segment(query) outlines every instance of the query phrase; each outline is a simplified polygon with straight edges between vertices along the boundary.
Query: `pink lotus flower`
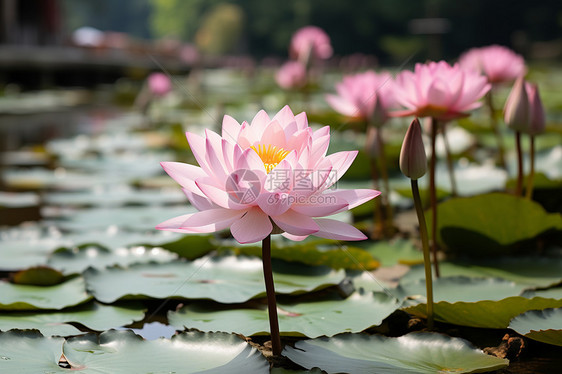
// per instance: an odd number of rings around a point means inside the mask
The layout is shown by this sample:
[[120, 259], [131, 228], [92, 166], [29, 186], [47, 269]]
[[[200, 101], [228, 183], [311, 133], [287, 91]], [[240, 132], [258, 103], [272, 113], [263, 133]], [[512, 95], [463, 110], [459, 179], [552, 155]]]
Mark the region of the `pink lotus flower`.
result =
[[275, 76], [276, 81], [279, 85], [281, 87], [285, 89], [293, 89], [303, 87], [306, 83], [306, 68], [301, 62], [295, 61], [289, 61], [284, 64], [280, 68]]
[[537, 85], [526, 82], [521, 75], [516, 81], [506, 101], [504, 112], [504, 119], [507, 125], [514, 130], [532, 135], [535, 135], [544, 132], [545, 126], [545, 117], [543, 105], [539, 94]]
[[149, 89], [152, 94], [156, 96], [163, 96], [170, 92], [172, 88], [171, 80], [167, 75], [162, 73], [157, 72], [149, 75], [147, 79]]
[[469, 111], [482, 106], [478, 100], [490, 90], [491, 86], [485, 77], [476, 72], [464, 70], [457, 64], [452, 66], [444, 61], [430, 62], [426, 64], [416, 64], [414, 72], [404, 71], [397, 76], [394, 87], [395, 97], [398, 103], [408, 109], [392, 113], [396, 116], [404, 116], [431, 117], [445, 121], [461, 117], [467, 116]]
[[290, 55], [302, 62], [306, 62], [311, 58], [327, 59], [331, 57], [333, 52], [329, 37], [321, 28], [314, 26], [306, 26], [296, 31], [292, 38], [290, 46]]
[[187, 139], [199, 166], [174, 162], [162, 162], [163, 169], [181, 185], [189, 200], [199, 212], [170, 219], [158, 225], [157, 229], [188, 233], [207, 233], [229, 228], [234, 238], [241, 243], [250, 243], [262, 240], [270, 234], [280, 233], [294, 240], [301, 240], [310, 235], [339, 240], [362, 240], [366, 238], [361, 232], [351, 225], [328, 218], [319, 218], [353, 208], [379, 195], [379, 191], [365, 189], [349, 190], [330, 189], [349, 167], [356, 156], [357, 151], [347, 151], [326, 155], [330, 137], [328, 125], [315, 131], [309, 128], [305, 112], [296, 115], [286, 106], [271, 119], [264, 110], [258, 112], [251, 122], [239, 123], [229, 115], [223, 118], [222, 136], [207, 129], [204, 137], [187, 132]]
[[459, 63], [463, 68], [475, 71], [480, 72], [487, 76], [489, 82], [493, 84], [511, 82], [521, 75], [525, 75], [526, 71], [525, 62], [522, 56], [518, 55], [510, 49], [506, 47], [498, 45], [493, 45], [485, 47], [471, 49], [463, 54], [459, 59]]
[[337, 95], [330, 94], [326, 95], [326, 99], [333, 109], [346, 116], [372, 122], [376, 126], [384, 124], [388, 118], [388, 109], [396, 104], [393, 95], [393, 82], [389, 73], [382, 73], [378, 74], [372, 71], [369, 71], [353, 75], [345, 76], [342, 81], [336, 84]]

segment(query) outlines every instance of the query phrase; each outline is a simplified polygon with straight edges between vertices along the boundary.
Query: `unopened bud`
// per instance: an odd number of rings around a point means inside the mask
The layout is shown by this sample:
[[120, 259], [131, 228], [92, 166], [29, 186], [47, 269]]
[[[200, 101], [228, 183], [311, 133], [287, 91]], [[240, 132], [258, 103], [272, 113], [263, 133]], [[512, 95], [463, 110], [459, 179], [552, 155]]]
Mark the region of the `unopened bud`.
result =
[[504, 119], [508, 127], [516, 131], [523, 132], [528, 132], [531, 120], [531, 107], [530, 105], [525, 82], [523, 76], [520, 76], [516, 81], [507, 99], [504, 110]]
[[535, 84], [526, 84], [527, 92], [531, 108], [531, 119], [529, 133], [531, 135], [536, 135], [544, 132], [545, 128], [545, 114], [541, 99], [539, 93], [538, 86]]
[[427, 160], [423, 143], [421, 127], [418, 119], [416, 117], [410, 125], [407, 131], [401, 148], [399, 164], [402, 173], [411, 179], [416, 180], [422, 177], [427, 172]]

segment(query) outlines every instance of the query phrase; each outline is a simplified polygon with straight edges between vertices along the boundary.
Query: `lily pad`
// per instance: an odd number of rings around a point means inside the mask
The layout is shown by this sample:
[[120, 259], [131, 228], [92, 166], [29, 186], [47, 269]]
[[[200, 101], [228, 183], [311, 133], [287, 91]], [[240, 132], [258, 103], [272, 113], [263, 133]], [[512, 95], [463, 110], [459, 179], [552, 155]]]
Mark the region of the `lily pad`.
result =
[[[521, 285], [532, 287], [548, 287], [562, 282], [562, 257], [526, 256], [522, 257], [502, 257], [491, 259], [481, 259], [439, 263], [440, 271], [442, 277], [455, 276], [478, 277], [491, 277], [500, 278], [511, 281]], [[400, 280], [404, 283], [424, 279], [425, 275], [423, 266], [415, 266]]]
[[414, 332], [397, 338], [386, 337], [378, 335], [346, 334], [340, 335], [330, 338], [322, 338], [296, 342], [295, 348], [287, 347], [282, 353], [294, 362], [306, 368], [318, 367], [329, 373], [349, 373], [358, 374], [383, 373], [471, 373], [497, 370], [507, 366], [510, 361], [485, 354], [480, 350], [475, 348], [466, 340], [435, 333]]
[[537, 310], [532, 310], [522, 314], [512, 319], [509, 328], [512, 329], [518, 333], [534, 340], [555, 345], [562, 346], [562, 308]]
[[140, 305], [124, 307], [103, 305], [97, 303], [93, 303], [89, 305], [59, 312], [25, 313], [11, 313], [0, 316], [0, 330], [5, 331], [12, 329], [36, 329], [46, 336], [54, 335], [67, 336], [82, 334], [82, 331], [69, 323], [78, 323], [92, 330], [101, 331], [126, 325], [144, 319], [144, 311]]
[[[283, 260], [293, 262], [297, 261], [312, 266], [328, 266], [335, 269], [370, 270], [375, 269], [379, 266], [379, 262], [371, 255], [363, 249], [350, 246], [342, 246], [328, 240], [312, 240], [307, 242], [299, 243], [291, 242], [291, 245], [281, 245], [273, 242], [272, 247], [272, 257]], [[238, 246], [234, 247], [227, 247], [227, 249], [232, 249], [236, 253], [261, 257], [261, 247], [257, 246]]]
[[[537, 296], [530, 292], [527, 297], [519, 296], [525, 287], [505, 280], [492, 278], [442, 277], [434, 281], [434, 307], [435, 319], [444, 322], [465, 326], [488, 328], [506, 328], [512, 318], [528, 310], [562, 307], [562, 300], [551, 299]], [[426, 318], [425, 280], [400, 285], [395, 291], [399, 295], [409, 298], [409, 302], [415, 305], [404, 307], [406, 312]]]
[[135, 190], [127, 186], [122, 186], [118, 188], [108, 188], [106, 189], [100, 188], [87, 191], [73, 192], [52, 192], [44, 195], [44, 202], [49, 205], [68, 206], [99, 206], [112, 207], [129, 204], [156, 205], [175, 204], [187, 202], [185, 195], [180, 190], [176, 189], [146, 190]]
[[493, 193], [467, 198], [453, 198], [438, 205], [438, 240], [449, 249], [469, 255], [489, 255], [493, 253], [504, 253], [508, 251], [509, 246], [520, 241], [532, 239], [541, 234], [550, 230], [562, 230], [562, 215], [555, 213], [547, 213], [538, 203], [522, 198], [500, 193]]
[[0, 310], [23, 310], [46, 309], [61, 309], [83, 303], [91, 299], [93, 297], [86, 293], [84, 278], [78, 277], [57, 285], [47, 287], [43, 286], [16, 285], [5, 282], [0, 282]]
[[44, 266], [35, 267], [20, 271], [14, 274], [12, 278], [12, 283], [22, 285], [50, 286], [58, 284], [62, 282], [64, 278], [62, 273], [52, 268]]
[[168, 262], [177, 259], [177, 255], [158, 247], [151, 248], [142, 246], [127, 248], [120, 248], [113, 250], [92, 246], [69, 249], [61, 249], [55, 252], [49, 259], [48, 264], [52, 267], [60, 270], [66, 274], [81, 273], [89, 267], [100, 269], [114, 265], [127, 266], [135, 263], [160, 262]]
[[[401, 302], [383, 293], [360, 293], [356, 292], [346, 299], [332, 298], [328, 300], [290, 304], [278, 303], [278, 314], [280, 333], [286, 336], [304, 336], [309, 337], [330, 336], [344, 332], [359, 332], [373, 326], [381, 324], [383, 320], [400, 307]], [[267, 309], [240, 309], [216, 311], [216, 308], [203, 307], [192, 304], [175, 311], [169, 311], [168, 316], [169, 323], [179, 329], [194, 328], [204, 331], [214, 331], [235, 332], [247, 336], [269, 334], [269, 322]]]
[[399, 239], [394, 241], [380, 241], [370, 245], [365, 250], [381, 262], [381, 266], [391, 266], [397, 264], [413, 265], [423, 263], [423, 255], [421, 251], [415, 248], [414, 244], [408, 240]]
[[[172, 372], [183, 373], [268, 373], [268, 363], [259, 352], [237, 336], [221, 333], [186, 332], [169, 339], [160, 339], [147, 341], [130, 331], [122, 331], [110, 330], [102, 333], [99, 337], [93, 334], [71, 338], [65, 342], [63, 338], [44, 337], [35, 331], [23, 331], [14, 330], [0, 334], [0, 371], [25, 374], [48, 373], [67, 373], [72, 370], [87, 373], [119, 374]], [[71, 368], [62, 368], [57, 364], [63, 352]]]
[[[121, 298], [142, 298], [149, 297], [162, 299], [170, 297], [196, 299], [211, 299], [224, 303], [242, 303], [252, 298], [265, 296], [265, 290], [261, 260], [256, 258], [241, 258], [234, 256], [217, 257], [205, 257], [192, 262], [179, 261], [162, 264], [140, 264], [125, 268], [116, 267], [103, 270], [88, 269], [84, 274], [88, 288], [97, 300], [106, 303], [110, 303]], [[313, 291], [338, 284], [345, 278], [344, 270], [337, 271], [324, 267], [302, 267], [292, 264], [285, 264], [273, 268], [276, 292], [283, 294], [296, 294]]]

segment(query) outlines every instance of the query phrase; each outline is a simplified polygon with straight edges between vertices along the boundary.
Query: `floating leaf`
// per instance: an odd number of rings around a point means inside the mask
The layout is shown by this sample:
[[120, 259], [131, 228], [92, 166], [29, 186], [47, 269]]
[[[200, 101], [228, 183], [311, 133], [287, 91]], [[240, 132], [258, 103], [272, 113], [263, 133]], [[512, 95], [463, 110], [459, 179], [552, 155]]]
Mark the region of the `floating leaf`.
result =
[[[452, 262], [439, 262], [440, 272], [442, 277], [455, 276], [478, 277], [493, 277], [500, 278], [517, 283], [517, 284], [535, 287], [548, 287], [556, 284], [562, 281], [562, 257], [556, 257], [530, 256], [518, 257], [509, 256], [490, 259], [469, 260]], [[401, 279], [403, 283], [419, 280], [425, 278], [424, 270], [423, 266], [415, 266]]]
[[[211, 299], [224, 303], [237, 303], [244, 302], [252, 298], [265, 295], [265, 290], [261, 260], [256, 258], [241, 258], [234, 256], [226, 256], [217, 258], [205, 257], [192, 262], [179, 261], [162, 264], [144, 264], [134, 265], [128, 268], [111, 268], [101, 271], [90, 268], [84, 273], [88, 288], [97, 300], [108, 303], [124, 297], [133, 298], [143, 297], [164, 298], [172, 297], [196, 299]], [[338, 284], [344, 279], [346, 273], [327, 268], [298, 266], [293, 263], [274, 267], [275, 288], [278, 293], [293, 294], [308, 292]]]
[[[369, 293], [361, 294], [356, 292], [346, 299], [332, 298], [328, 300], [290, 304], [278, 303], [278, 316], [281, 335], [316, 337], [324, 335], [330, 336], [343, 332], [358, 332], [379, 324], [394, 311], [399, 308], [401, 304], [398, 300], [383, 293]], [[191, 304], [176, 311], [168, 312], [168, 321], [178, 329], [193, 328], [204, 331], [220, 331], [240, 333], [246, 336], [264, 334], [269, 334], [269, 324], [268, 313], [266, 309], [240, 309], [216, 311], [216, 308], [203, 307]]]
[[[293, 262], [299, 262], [313, 266], [328, 266], [335, 269], [370, 270], [375, 269], [379, 266], [379, 262], [374, 259], [372, 255], [360, 248], [349, 246], [336, 245], [332, 240], [313, 240], [302, 243], [297, 243], [293, 242], [289, 245], [281, 245], [273, 242], [272, 247], [272, 257], [278, 259]], [[238, 246], [234, 247], [227, 247], [227, 249], [232, 249], [236, 253], [261, 257], [261, 247], [257, 246]]]
[[562, 308], [555, 309], [533, 310], [524, 313], [512, 319], [509, 328], [526, 337], [542, 342], [555, 345], [562, 346]]
[[82, 332], [77, 328], [70, 324], [71, 322], [78, 323], [92, 330], [101, 331], [127, 325], [144, 318], [144, 310], [138, 305], [123, 307], [103, 305], [97, 303], [93, 303], [86, 306], [60, 312], [24, 313], [11, 313], [0, 316], [0, 330], [6, 331], [12, 329], [36, 329], [46, 336], [52, 335], [67, 336], [81, 334]]
[[0, 310], [22, 310], [45, 309], [61, 309], [83, 303], [93, 298], [86, 293], [84, 279], [80, 277], [78, 277], [57, 285], [46, 287], [42, 286], [16, 285], [5, 282], [0, 282]]
[[[72, 370], [87, 373], [108, 373], [115, 374], [175, 372], [180, 373], [268, 373], [268, 364], [264, 357], [254, 348], [236, 336], [222, 333], [185, 332], [170, 339], [144, 340], [130, 331], [109, 330], [98, 336], [91, 334], [70, 338], [66, 342], [61, 338], [43, 337], [36, 331], [13, 331], [0, 333], [0, 372], [28, 374], [45, 373], [67, 373]], [[67, 369], [57, 366], [63, 350], [71, 369]]]
[[80, 273], [90, 267], [100, 269], [114, 265], [126, 266], [137, 263], [158, 262], [168, 262], [177, 259], [177, 255], [174, 254], [161, 248], [149, 248], [141, 246], [129, 248], [121, 248], [113, 250], [97, 247], [90, 246], [86, 247], [69, 249], [62, 249], [55, 252], [48, 261], [49, 265], [64, 272], [66, 274]]
[[549, 230], [562, 230], [562, 215], [555, 213], [548, 213], [537, 203], [527, 199], [499, 193], [492, 193], [468, 198], [453, 198], [438, 205], [438, 240], [450, 249], [470, 255], [487, 255], [505, 252], [510, 245], [520, 241], [531, 239]]
[[412, 242], [408, 240], [399, 239], [394, 241], [380, 241], [369, 245], [366, 249], [368, 253], [369, 253], [381, 262], [381, 266], [391, 266], [398, 263], [400, 264], [413, 265], [423, 263], [423, 255], [421, 251], [416, 249]]
[[15, 284], [25, 285], [46, 286], [50, 286], [58, 284], [62, 282], [64, 278], [62, 273], [52, 268], [44, 266], [39, 266], [23, 270], [18, 272], [13, 275], [12, 283]]
[[[512, 318], [526, 311], [534, 309], [542, 309], [562, 306], [562, 300], [557, 300], [537, 297], [531, 292], [528, 297], [519, 296], [525, 287], [502, 279], [486, 278], [451, 277], [440, 277], [434, 281], [434, 311], [436, 320], [459, 325], [475, 327], [492, 328], [506, 328]], [[395, 291], [398, 295], [409, 296], [417, 305], [404, 308], [406, 312], [426, 318], [425, 289], [425, 281], [418, 281], [400, 285]]]
[[497, 370], [507, 366], [509, 361], [488, 355], [480, 350], [475, 348], [466, 340], [435, 333], [414, 332], [397, 338], [386, 337], [378, 335], [350, 334], [344, 334], [330, 338], [321, 338], [296, 342], [295, 348], [287, 347], [282, 353], [296, 363], [306, 368], [318, 367], [329, 373], [348, 373], [359, 374], [382, 373], [470, 373]]

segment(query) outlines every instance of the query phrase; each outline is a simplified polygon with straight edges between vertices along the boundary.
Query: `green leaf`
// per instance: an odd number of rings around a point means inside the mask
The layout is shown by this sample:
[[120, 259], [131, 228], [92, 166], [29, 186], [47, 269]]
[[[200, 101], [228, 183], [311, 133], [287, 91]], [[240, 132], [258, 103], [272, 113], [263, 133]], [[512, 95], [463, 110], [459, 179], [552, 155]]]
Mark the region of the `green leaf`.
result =
[[[297, 336], [318, 337], [323, 335], [330, 336], [343, 332], [358, 332], [379, 324], [388, 316], [401, 306], [401, 302], [383, 293], [356, 293], [345, 299], [333, 297], [327, 300], [289, 304], [278, 303], [278, 314], [279, 326], [281, 334], [287, 336]], [[269, 322], [267, 309], [235, 309], [219, 311], [213, 308], [191, 304], [176, 311], [169, 311], [168, 316], [169, 323], [179, 329], [188, 328], [194, 328], [204, 331], [220, 331], [240, 333], [246, 336], [254, 335], [269, 334]]]
[[176, 255], [160, 248], [150, 248], [142, 246], [127, 248], [119, 248], [114, 250], [110, 250], [102, 247], [85, 246], [80, 248], [66, 249], [60, 249], [53, 254], [48, 261], [49, 265], [64, 272], [66, 275], [71, 274], [80, 273], [90, 267], [100, 269], [114, 265], [126, 266], [137, 263], [158, 262], [169, 262], [178, 258]]
[[538, 203], [519, 197], [498, 193], [493, 193], [467, 198], [453, 198], [438, 205], [438, 240], [449, 249], [471, 255], [489, 255], [493, 253], [505, 253], [510, 245], [525, 240], [532, 239], [548, 230], [562, 230], [562, 215], [555, 213], [548, 214]]
[[[490, 277], [501, 278], [521, 285], [544, 288], [554, 285], [562, 281], [562, 257], [556, 257], [532, 256], [516, 257], [510, 256], [491, 259], [479, 259], [439, 263], [440, 273], [442, 277], [455, 276], [478, 277]], [[401, 282], [405, 283], [418, 280], [425, 278], [424, 266], [413, 266], [405, 276], [401, 278]]]
[[60, 284], [46, 287], [42, 286], [16, 285], [5, 282], [0, 282], [0, 310], [23, 310], [46, 309], [61, 309], [83, 303], [93, 298], [86, 293], [84, 278], [78, 277]]
[[[291, 242], [287, 245], [279, 244], [275, 242], [272, 243], [272, 257], [291, 262], [298, 262], [313, 266], [328, 266], [335, 269], [370, 270], [376, 269], [379, 265], [379, 262], [363, 249], [351, 246], [343, 245], [339, 245], [331, 240], [313, 240], [300, 243]], [[238, 246], [234, 247], [227, 247], [226, 249], [232, 250], [236, 253], [261, 257], [261, 247], [257, 246]]]
[[[435, 319], [440, 321], [458, 325], [487, 328], [506, 328], [512, 318], [528, 310], [549, 308], [562, 306], [562, 300], [558, 300], [538, 297], [532, 292], [527, 293], [528, 297], [519, 296], [525, 287], [505, 280], [490, 278], [440, 277], [434, 281], [434, 309]], [[400, 285], [395, 291], [400, 296], [409, 297], [414, 305], [403, 308], [406, 312], [426, 318], [426, 293], [424, 280]]]
[[50, 286], [58, 284], [62, 282], [64, 278], [62, 273], [54, 269], [44, 266], [35, 267], [20, 271], [14, 274], [12, 281], [15, 284], [25, 285], [46, 286]]
[[398, 264], [413, 265], [423, 263], [423, 254], [419, 249], [418, 251], [410, 240], [399, 239], [392, 241], [380, 241], [373, 244], [369, 244], [366, 248], [366, 251], [381, 262], [381, 266], [392, 266]]
[[[252, 298], [264, 296], [265, 290], [261, 260], [256, 258], [239, 258], [235, 256], [216, 257], [204, 257], [192, 262], [179, 261], [161, 264], [140, 264], [125, 268], [110, 268], [102, 271], [89, 268], [84, 274], [88, 288], [97, 300], [109, 303], [124, 297], [131, 298], [148, 297], [164, 299], [170, 297], [196, 299], [211, 299], [224, 303], [237, 303], [244, 302]], [[339, 284], [346, 276], [343, 270], [337, 271], [327, 268], [299, 266], [295, 264], [274, 265], [274, 276], [276, 292], [283, 294], [296, 294], [308, 292]]]
[[[115, 374], [175, 372], [180, 373], [268, 373], [268, 364], [264, 357], [254, 348], [236, 336], [222, 333], [211, 333], [189, 332], [180, 334], [170, 339], [144, 340], [130, 331], [109, 330], [98, 336], [91, 334], [70, 338], [66, 342], [61, 338], [43, 337], [37, 331], [12, 331], [0, 334], [0, 372], [25, 374], [48, 373], [56, 374], [77, 371], [85, 373]], [[63, 352], [71, 368], [67, 369], [57, 366]]]
[[532, 310], [519, 315], [510, 321], [509, 328], [526, 337], [542, 342], [555, 345], [562, 346], [562, 308], [558, 308], [554, 309]]
[[500, 369], [508, 365], [508, 360], [488, 355], [480, 350], [475, 348], [466, 340], [435, 333], [414, 332], [397, 338], [386, 337], [378, 335], [344, 334], [329, 338], [323, 338], [296, 342], [295, 348], [286, 347], [283, 354], [296, 363], [306, 368], [318, 367], [329, 373], [350, 373], [359, 374], [382, 373], [470, 373], [491, 371]]
[[81, 334], [82, 332], [77, 328], [70, 324], [71, 322], [80, 324], [92, 330], [101, 331], [127, 325], [144, 318], [144, 310], [138, 305], [125, 307], [111, 306], [93, 303], [86, 306], [70, 309], [60, 312], [26, 313], [11, 313], [0, 316], [0, 330], [6, 331], [12, 329], [36, 329], [46, 336], [52, 335], [67, 336]]

